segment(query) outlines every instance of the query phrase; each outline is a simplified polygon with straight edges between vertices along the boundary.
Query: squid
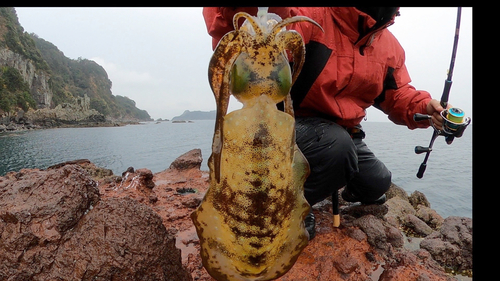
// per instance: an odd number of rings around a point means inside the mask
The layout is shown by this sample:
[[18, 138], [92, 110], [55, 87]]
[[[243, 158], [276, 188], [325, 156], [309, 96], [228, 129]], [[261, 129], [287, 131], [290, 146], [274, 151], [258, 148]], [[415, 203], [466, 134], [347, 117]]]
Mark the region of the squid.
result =
[[[257, 17], [241, 12], [235, 14], [233, 19], [234, 31], [229, 32], [220, 40], [209, 63], [209, 82], [216, 100], [217, 109], [211, 156], [208, 162], [210, 172], [209, 187], [201, 203], [191, 216], [200, 240], [202, 263], [210, 275], [218, 280], [273, 280], [283, 275], [293, 266], [302, 250], [307, 246], [309, 237], [304, 225], [304, 219], [311, 209], [303, 194], [303, 185], [309, 173], [308, 162], [295, 143], [295, 122], [290, 90], [299, 73], [305, 58], [305, 47], [301, 36], [297, 31], [285, 30], [287, 25], [297, 22], [309, 22], [321, 28], [315, 21], [303, 16], [290, 17], [284, 20], [260, 7]], [[229, 100], [231, 94], [244, 105], [241, 109], [227, 113]], [[285, 111], [278, 111], [276, 104], [284, 101]], [[293, 58], [293, 67], [290, 66], [287, 50]], [[237, 22], [241, 18], [246, 19], [240, 29]]]

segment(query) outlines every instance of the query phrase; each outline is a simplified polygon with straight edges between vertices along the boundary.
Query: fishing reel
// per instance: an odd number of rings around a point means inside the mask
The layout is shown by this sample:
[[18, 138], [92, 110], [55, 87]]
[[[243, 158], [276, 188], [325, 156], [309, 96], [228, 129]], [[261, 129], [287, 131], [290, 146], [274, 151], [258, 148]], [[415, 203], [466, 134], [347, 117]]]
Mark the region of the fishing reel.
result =
[[[471, 120], [470, 116], [464, 119], [464, 112], [459, 108], [454, 107], [441, 111], [440, 115], [443, 119], [443, 123], [442, 130], [436, 128], [436, 127], [432, 121], [431, 116], [429, 115], [417, 113], [412, 117], [416, 121], [430, 120], [432, 126], [438, 135], [444, 135], [447, 144], [451, 144], [455, 137], [460, 138], [468, 125], [469, 125]], [[428, 147], [417, 146], [414, 151], [418, 154], [425, 152], [427, 152]]]
[[431, 115], [417, 113], [412, 117], [416, 121], [430, 120], [431, 125], [434, 129], [434, 132], [430, 142], [429, 146], [425, 147], [421, 146], [415, 146], [415, 153], [417, 154], [426, 153], [425, 158], [421, 165], [417, 174], [417, 178], [422, 178], [425, 171], [427, 161], [433, 145], [435, 139], [440, 135], [444, 136], [447, 144], [450, 145], [453, 141], [455, 137], [461, 137], [466, 128], [471, 122], [471, 117], [464, 118], [464, 112], [459, 108], [453, 107], [448, 109], [444, 110], [440, 113], [443, 120], [443, 125], [441, 130], [436, 127], [432, 121]]

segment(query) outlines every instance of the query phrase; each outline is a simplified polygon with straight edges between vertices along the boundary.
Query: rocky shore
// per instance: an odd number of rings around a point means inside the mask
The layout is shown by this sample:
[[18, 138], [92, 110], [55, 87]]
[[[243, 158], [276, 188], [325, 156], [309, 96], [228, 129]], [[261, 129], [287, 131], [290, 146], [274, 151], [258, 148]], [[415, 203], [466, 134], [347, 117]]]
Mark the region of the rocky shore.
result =
[[[0, 179], [0, 280], [213, 280], [201, 265], [199, 241], [189, 215], [200, 203], [208, 187], [208, 172], [199, 170], [202, 161], [201, 150], [195, 149], [180, 156], [164, 171], [154, 174], [150, 170], [129, 168], [120, 175], [114, 175], [111, 170], [101, 168], [86, 160], [77, 160], [52, 166], [45, 170], [25, 169], [18, 172], [10, 172]], [[472, 280], [468, 276], [450, 274], [458, 272], [472, 276], [472, 219], [463, 217], [443, 218], [432, 209], [424, 194], [417, 191], [409, 195], [401, 188], [393, 185], [387, 194], [388, 200], [384, 205], [359, 206], [341, 202], [341, 227], [332, 227], [331, 202], [325, 200], [312, 207], [317, 220], [317, 234], [302, 253], [293, 268], [279, 280]]]
[[26, 112], [20, 110], [12, 114], [3, 114], [0, 118], [0, 132], [17, 131], [22, 131], [36, 129], [58, 128], [79, 127], [108, 127], [119, 126], [129, 124], [138, 124], [139, 121], [129, 121], [109, 120], [103, 115], [95, 110], [91, 109], [86, 111], [75, 110], [71, 104], [63, 104], [53, 109], [44, 108], [44, 109], [33, 110], [31, 109]]
[[94, 109], [90, 109], [90, 99], [86, 94], [82, 97], [74, 98], [73, 102], [69, 103], [63, 103], [58, 105], [54, 108], [43, 108], [35, 110], [30, 109], [26, 112], [20, 108], [15, 112], [8, 113], [0, 111], [0, 132], [11, 131], [19, 131], [35, 129], [41, 129], [61, 127], [63, 128], [72, 127], [108, 127], [119, 126], [129, 124], [138, 124], [140, 120], [135, 120], [131, 119], [125, 120], [109, 119]]

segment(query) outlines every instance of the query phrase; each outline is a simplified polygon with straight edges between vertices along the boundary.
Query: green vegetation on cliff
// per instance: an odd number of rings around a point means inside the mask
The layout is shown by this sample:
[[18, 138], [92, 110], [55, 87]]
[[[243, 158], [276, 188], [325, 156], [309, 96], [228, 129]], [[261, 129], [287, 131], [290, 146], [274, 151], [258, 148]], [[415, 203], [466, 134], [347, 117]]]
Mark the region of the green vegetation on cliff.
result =
[[134, 101], [122, 96], [112, 94], [111, 89], [112, 83], [103, 67], [91, 60], [79, 58], [75, 60], [66, 57], [56, 46], [32, 33], [30, 35], [33, 39], [42, 56], [48, 64], [52, 72], [51, 78], [49, 82], [53, 92], [53, 101], [54, 105], [66, 102], [71, 102], [74, 96], [82, 97], [85, 94], [91, 98], [90, 108], [94, 109], [107, 116], [118, 119], [127, 119], [134, 118], [142, 120], [149, 120], [150, 116], [145, 110], [141, 110], [137, 108]]
[[[27, 59], [33, 62], [38, 69], [48, 70], [48, 65], [43, 59], [32, 38], [24, 31], [23, 27], [19, 24], [16, 13], [14, 8], [10, 8], [0, 7], [0, 49], [7, 48]], [[19, 108], [26, 110], [30, 108], [36, 108], [36, 103], [31, 95], [29, 86], [23, 78], [19, 71], [15, 68], [6, 65], [0, 64], [0, 110], [7, 112]]]
[[[128, 98], [112, 94], [111, 89], [112, 83], [103, 67], [91, 60], [80, 58], [74, 60], [67, 57], [56, 46], [33, 33], [28, 34], [19, 23], [16, 12], [14, 8], [0, 8], [0, 51], [7, 49], [21, 56], [24, 60], [28, 60], [35, 66], [36, 70], [43, 70], [49, 75], [48, 84], [52, 93], [44, 93], [51, 96], [50, 109], [60, 104], [73, 102], [74, 98], [88, 96], [90, 100], [90, 107], [110, 118], [121, 120], [151, 120], [147, 111], [138, 109], [134, 101]], [[3, 63], [0, 56], [0, 109], [7, 112], [19, 108], [26, 110], [30, 108], [36, 109], [37, 104], [33, 96], [35, 90], [30, 90], [25, 77], [16, 69]]]
[[2, 66], [0, 69], [0, 109], [6, 112], [8, 112], [17, 107], [21, 108], [26, 111], [30, 108], [36, 108], [36, 103], [29, 91], [29, 87], [22, 77], [18, 70], [14, 68], [6, 66]]
[[15, 9], [11, 7], [0, 7], [0, 48], [6, 47], [12, 51], [19, 54], [33, 62], [37, 69], [48, 70], [49, 68], [36, 47], [32, 38], [25, 32], [23, 27], [19, 23]]

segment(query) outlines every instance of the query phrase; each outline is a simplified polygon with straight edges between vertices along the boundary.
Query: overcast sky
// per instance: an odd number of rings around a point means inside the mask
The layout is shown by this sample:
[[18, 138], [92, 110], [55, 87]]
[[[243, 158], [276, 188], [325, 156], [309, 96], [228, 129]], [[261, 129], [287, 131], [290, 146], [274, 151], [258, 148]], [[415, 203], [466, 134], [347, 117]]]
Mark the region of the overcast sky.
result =
[[[136, 101], [137, 107], [147, 110], [152, 118], [171, 118], [182, 113], [185, 109], [206, 111], [215, 109], [215, 101], [209, 86], [207, 76], [208, 63], [212, 53], [211, 38], [207, 33], [202, 14], [202, 8], [16, 8], [19, 21], [28, 33], [34, 32], [40, 37], [53, 43], [68, 57], [74, 59], [80, 57], [93, 60], [104, 67], [113, 85], [112, 94], [126, 96]], [[456, 8], [408, 8], [404, 7], [400, 9], [401, 15], [389, 29], [396, 36], [406, 52], [406, 64], [415, 88], [430, 91], [433, 98], [440, 99], [450, 62], [456, 18]], [[450, 97], [450, 103], [463, 109], [467, 116], [472, 116], [472, 8], [463, 8], [462, 13], [462, 21], [459, 44]], [[367, 117], [368, 121], [388, 121], [387, 117], [377, 109], [369, 108]], [[238, 109], [242, 105], [235, 101], [230, 103], [230, 109]]]

